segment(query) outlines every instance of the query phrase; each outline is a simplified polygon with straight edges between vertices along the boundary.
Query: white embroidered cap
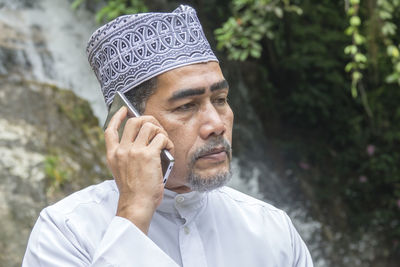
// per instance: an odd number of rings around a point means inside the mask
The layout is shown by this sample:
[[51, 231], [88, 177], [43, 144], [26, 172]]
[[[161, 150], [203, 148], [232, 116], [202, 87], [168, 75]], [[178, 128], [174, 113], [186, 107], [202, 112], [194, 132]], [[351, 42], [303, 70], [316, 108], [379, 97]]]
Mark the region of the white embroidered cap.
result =
[[205, 36], [195, 10], [189, 6], [181, 5], [171, 13], [145, 13], [121, 16], [106, 24], [93, 33], [88, 43], [87, 50], [89, 63], [94, 71], [99, 82], [107, 105], [111, 104], [116, 91], [127, 92], [143, 82], [169, 70], [190, 64], [214, 61], [218, 61], [211, 48]]

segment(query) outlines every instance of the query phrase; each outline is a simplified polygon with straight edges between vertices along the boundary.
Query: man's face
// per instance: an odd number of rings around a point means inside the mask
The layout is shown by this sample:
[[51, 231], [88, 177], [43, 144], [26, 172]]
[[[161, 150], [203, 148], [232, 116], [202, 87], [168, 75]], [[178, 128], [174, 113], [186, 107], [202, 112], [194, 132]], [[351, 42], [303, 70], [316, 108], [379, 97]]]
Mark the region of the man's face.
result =
[[168, 189], [181, 193], [191, 190], [188, 183], [188, 176], [203, 181], [211, 180], [229, 174], [230, 170], [231, 151], [230, 146], [232, 139], [233, 112], [227, 102], [228, 90], [228, 85], [223, 76], [218, 63], [214, 62], [194, 64], [169, 71], [157, 77], [157, 90], [147, 101], [144, 114], [153, 115], [161, 124], [167, 132], [174, 145], [174, 151], [175, 165], [166, 185]]

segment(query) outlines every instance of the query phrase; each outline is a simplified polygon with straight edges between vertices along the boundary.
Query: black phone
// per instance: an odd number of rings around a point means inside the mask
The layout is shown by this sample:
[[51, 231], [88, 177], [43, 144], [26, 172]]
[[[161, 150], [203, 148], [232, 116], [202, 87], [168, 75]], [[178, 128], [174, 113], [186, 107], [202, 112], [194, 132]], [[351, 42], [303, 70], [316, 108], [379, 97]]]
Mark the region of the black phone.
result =
[[[126, 106], [128, 109], [128, 115], [126, 119], [122, 123], [119, 129], [119, 134], [120, 140], [122, 135], [124, 127], [128, 118], [133, 117], [138, 117], [140, 116], [139, 112], [135, 109], [130, 101], [126, 97], [123, 93], [117, 91], [115, 95], [106, 120], [102, 130], [106, 129], [112, 117], [122, 106]], [[173, 167], [174, 163], [174, 159], [168, 150], [164, 149], [160, 154], [161, 160], [161, 164], [163, 176], [163, 183], [165, 184]]]

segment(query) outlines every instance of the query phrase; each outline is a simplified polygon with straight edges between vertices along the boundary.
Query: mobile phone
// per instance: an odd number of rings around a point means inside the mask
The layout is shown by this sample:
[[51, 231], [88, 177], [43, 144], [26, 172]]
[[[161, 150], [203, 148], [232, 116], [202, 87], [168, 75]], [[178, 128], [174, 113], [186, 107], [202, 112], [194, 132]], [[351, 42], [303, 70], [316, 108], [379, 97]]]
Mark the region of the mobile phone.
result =
[[[115, 95], [111, 106], [105, 123], [102, 130], [106, 129], [112, 117], [122, 106], [126, 106], [128, 109], [128, 115], [126, 119], [121, 123], [119, 130], [119, 134], [120, 140], [122, 135], [124, 127], [128, 118], [134, 117], [138, 117], [140, 116], [139, 112], [135, 109], [130, 101], [126, 97], [123, 93], [117, 91]], [[166, 184], [168, 178], [173, 167], [174, 163], [174, 159], [168, 150], [164, 149], [160, 154], [161, 160], [161, 164], [163, 176], [163, 183]]]

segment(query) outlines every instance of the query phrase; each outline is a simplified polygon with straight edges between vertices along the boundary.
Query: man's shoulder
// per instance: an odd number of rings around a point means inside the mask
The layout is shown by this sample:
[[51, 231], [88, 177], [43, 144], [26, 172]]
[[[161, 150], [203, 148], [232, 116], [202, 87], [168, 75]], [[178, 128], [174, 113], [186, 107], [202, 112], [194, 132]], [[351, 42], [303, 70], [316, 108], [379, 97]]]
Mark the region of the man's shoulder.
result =
[[214, 191], [215, 197], [219, 197], [236, 204], [237, 205], [244, 208], [250, 208], [261, 209], [267, 212], [280, 214], [280, 215], [285, 212], [277, 208], [270, 204], [246, 194], [227, 186], [225, 186], [215, 190]]
[[[210, 202], [209, 208], [217, 214], [216, 216], [222, 217], [222, 219], [239, 228], [248, 235], [252, 235], [252, 233], [264, 233], [260, 236], [266, 235], [275, 240], [279, 240], [285, 238], [285, 240], [290, 240], [291, 224], [288, 215], [282, 210], [272, 205], [231, 188], [227, 187], [223, 187], [215, 191], [209, 198]], [[252, 236], [258, 241], [259, 236]]]
[[65, 217], [76, 213], [80, 213], [83, 215], [89, 210], [97, 209], [102, 208], [107, 208], [107, 204], [111, 202], [116, 202], [113, 200], [118, 199], [118, 191], [115, 184], [115, 180], [108, 180], [98, 184], [89, 186], [83, 189], [73, 193], [50, 206], [49, 206], [42, 211], [42, 213], [62, 215], [61, 216]]

